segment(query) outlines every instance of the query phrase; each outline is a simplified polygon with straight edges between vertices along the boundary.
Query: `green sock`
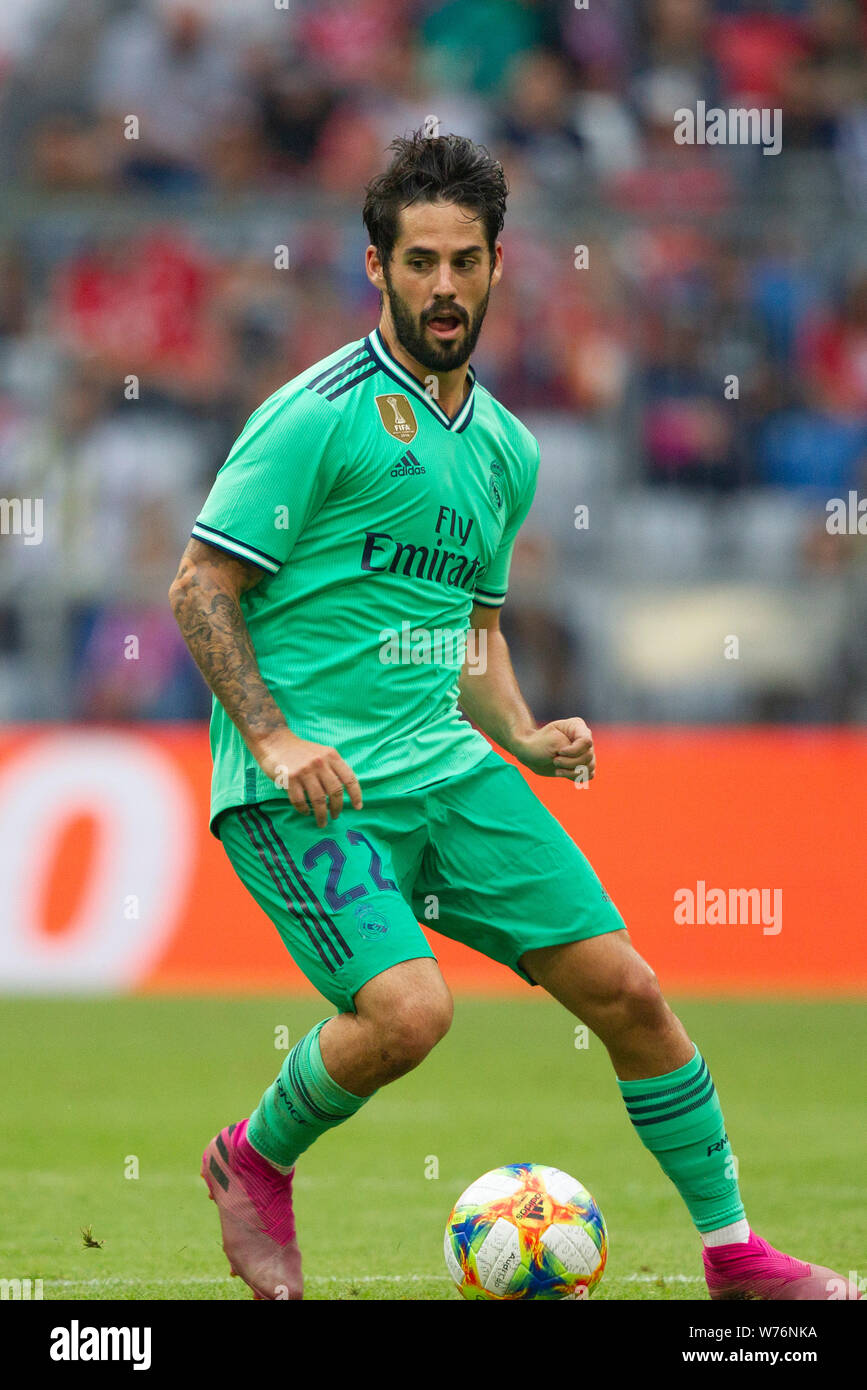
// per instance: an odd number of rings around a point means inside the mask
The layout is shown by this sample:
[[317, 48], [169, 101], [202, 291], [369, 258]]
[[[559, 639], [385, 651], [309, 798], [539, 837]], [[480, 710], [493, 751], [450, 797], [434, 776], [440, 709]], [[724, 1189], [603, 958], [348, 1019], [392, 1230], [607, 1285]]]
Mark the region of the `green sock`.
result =
[[663, 1170], [678, 1189], [699, 1232], [707, 1232], [742, 1220], [745, 1214], [738, 1187], [733, 1158], [718, 1097], [707, 1065], [696, 1047], [692, 1060], [669, 1074], [643, 1079], [618, 1082], [630, 1118], [642, 1142], [655, 1156]]
[[323, 1133], [341, 1123], [357, 1112], [371, 1097], [359, 1097], [345, 1090], [330, 1077], [323, 1063], [318, 1034], [328, 1019], [317, 1024], [288, 1054], [275, 1081], [266, 1091], [248, 1123], [247, 1136], [254, 1149], [270, 1161], [284, 1167], [291, 1167], [298, 1157]]

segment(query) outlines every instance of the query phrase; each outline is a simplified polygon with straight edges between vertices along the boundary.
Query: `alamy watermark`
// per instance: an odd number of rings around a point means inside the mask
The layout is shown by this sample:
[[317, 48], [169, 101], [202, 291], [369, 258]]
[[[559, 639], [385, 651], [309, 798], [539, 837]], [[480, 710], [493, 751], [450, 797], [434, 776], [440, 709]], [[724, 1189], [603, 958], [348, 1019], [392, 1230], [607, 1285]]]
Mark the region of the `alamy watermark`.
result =
[[59, 1325], [52, 1329], [49, 1356], [54, 1361], [118, 1361], [131, 1362], [134, 1370], [146, 1370], [150, 1368], [152, 1331], [149, 1326], [82, 1326], [77, 1319], [72, 1319], [69, 1326]]
[[0, 535], [23, 535], [25, 545], [41, 544], [43, 537], [43, 498], [7, 498], [0, 498]]
[[469, 674], [484, 674], [487, 667], [487, 634], [485, 629], [414, 628], [408, 620], [403, 620], [400, 630], [386, 627], [379, 632], [380, 643], [379, 660], [384, 665], [439, 665], [459, 671], [466, 666]]
[[849, 490], [847, 499], [839, 498], [830, 498], [826, 504], [827, 517], [825, 523], [826, 531], [830, 534], [867, 535], [867, 498], [860, 498], [856, 490]]
[[701, 925], [762, 925], [764, 935], [778, 935], [782, 927], [782, 889], [761, 888], [707, 888], [705, 880], [698, 880], [695, 888], [678, 888], [674, 894], [674, 920], [676, 924]]
[[43, 1300], [43, 1281], [40, 1277], [36, 1279], [26, 1278], [0, 1278], [0, 1302], [9, 1300], [18, 1301]]
[[835, 1275], [826, 1282], [827, 1296], [828, 1301], [839, 1300], [857, 1300], [859, 1295], [864, 1296], [867, 1292], [867, 1277], [859, 1276], [858, 1270], [850, 1269], [848, 1273], [848, 1279]]
[[674, 112], [674, 139], [676, 144], [703, 145], [761, 145], [763, 156], [780, 154], [782, 135], [782, 108], [707, 108], [705, 101], [697, 101], [695, 110], [683, 106]]

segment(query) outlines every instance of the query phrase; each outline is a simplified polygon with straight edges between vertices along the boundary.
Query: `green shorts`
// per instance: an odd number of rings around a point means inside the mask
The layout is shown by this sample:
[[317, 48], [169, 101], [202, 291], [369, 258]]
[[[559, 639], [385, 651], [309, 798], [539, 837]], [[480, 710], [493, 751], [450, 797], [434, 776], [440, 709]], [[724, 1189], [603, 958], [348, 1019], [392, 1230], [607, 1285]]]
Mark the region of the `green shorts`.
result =
[[310, 981], [341, 1011], [354, 1011], [354, 995], [371, 978], [401, 961], [435, 955], [418, 922], [511, 968], [531, 985], [536, 983], [518, 962], [526, 951], [620, 930], [626, 926], [585, 857], [562, 827], [535, 796], [518, 770], [493, 752], [467, 772], [413, 792], [381, 797], [364, 791], [364, 809], [355, 811], [346, 799], [340, 816], [319, 830], [312, 816], [300, 816], [285, 796], [227, 810], [220, 816], [218, 832], [236, 873], [274, 923], [295, 962]]

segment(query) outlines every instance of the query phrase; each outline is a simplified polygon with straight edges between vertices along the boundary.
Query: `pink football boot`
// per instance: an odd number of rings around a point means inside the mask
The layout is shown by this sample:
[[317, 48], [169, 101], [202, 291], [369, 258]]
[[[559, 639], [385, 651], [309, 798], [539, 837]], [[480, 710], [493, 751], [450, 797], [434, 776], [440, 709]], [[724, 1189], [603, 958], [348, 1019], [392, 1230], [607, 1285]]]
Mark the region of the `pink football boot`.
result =
[[292, 1180], [295, 1168], [287, 1175], [281, 1174], [253, 1149], [246, 1137], [248, 1120], [223, 1128], [203, 1152], [201, 1173], [219, 1210], [222, 1232], [222, 1245], [229, 1262], [232, 1275], [241, 1277], [259, 1300], [300, 1300], [303, 1295], [301, 1257], [296, 1239], [292, 1200]]
[[751, 1230], [748, 1242], [703, 1248], [703, 1256], [706, 1281], [712, 1300], [805, 1300], [858, 1299], [863, 1296], [852, 1282], [827, 1268], [804, 1262], [778, 1251]]

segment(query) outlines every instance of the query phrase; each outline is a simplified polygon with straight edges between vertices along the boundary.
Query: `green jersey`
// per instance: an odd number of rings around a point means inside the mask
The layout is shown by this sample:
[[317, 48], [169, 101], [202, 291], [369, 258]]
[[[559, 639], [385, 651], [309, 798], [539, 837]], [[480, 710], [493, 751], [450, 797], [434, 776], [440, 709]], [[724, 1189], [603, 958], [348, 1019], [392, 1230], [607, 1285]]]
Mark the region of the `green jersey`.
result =
[[[451, 420], [433, 397], [389, 352], [378, 330], [316, 363], [273, 394], [251, 416], [219, 472], [191, 534], [200, 540], [260, 566], [265, 576], [239, 600], [263, 678], [294, 734], [336, 748], [365, 787], [394, 793], [415, 790], [468, 770], [488, 755], [490, 746], [457, 709], [458, 680], [465, 655], [469, 669], [483, 669], [485, 652], [466, 640], [473, 603], [499, 607], [506, 596], [512, 544], [533, 500], [539, 461], [539, 446], [528, 430], [484, 389], [468, 367], [468, 395]], [[259, 768], [232, 721], [215, 697], [210, 732], [213, 761], [211, 828], [222, 809], [274, 797], [274, 785]]]

